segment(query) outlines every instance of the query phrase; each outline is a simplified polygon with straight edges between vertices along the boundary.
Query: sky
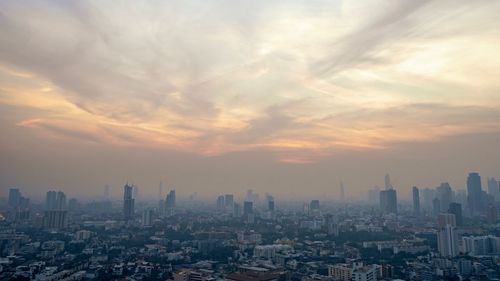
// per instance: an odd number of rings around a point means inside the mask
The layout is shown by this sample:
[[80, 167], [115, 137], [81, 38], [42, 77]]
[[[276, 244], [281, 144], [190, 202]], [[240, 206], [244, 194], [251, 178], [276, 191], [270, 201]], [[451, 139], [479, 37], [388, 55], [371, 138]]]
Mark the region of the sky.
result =
[[165, 190], [175, 188], [182, 197], [195, 192], [209, 198], [221, 193], [244, 195], [246, 188], [283, 198], [334, 198], [340, 194], [339, 185], [344, 182], [347, 197], [362, 196], [375, 185], [382, 186], [385, 173], [390, 173], [397, 191], [406, 196], [412, 186], [433, 187], [446, 180], [456, 189], [464, 188], [468, 171], [478, 171], [484, 178], [500, 174], [500, 0], [420, 0], [301, 1], [235, 0], [123, 1], [4, 0], [0, 5], [0, 188], [20, 187], [25, 195], [41, 196], [49, 189], [64, 190], [70, 196], [98, 197], [103, 194], [103, 187], [108, 183], [114, 196], [120, 196], [125, 181], [136, 183], [143, 198], [158, 197], [158, 182], [163, 181]]

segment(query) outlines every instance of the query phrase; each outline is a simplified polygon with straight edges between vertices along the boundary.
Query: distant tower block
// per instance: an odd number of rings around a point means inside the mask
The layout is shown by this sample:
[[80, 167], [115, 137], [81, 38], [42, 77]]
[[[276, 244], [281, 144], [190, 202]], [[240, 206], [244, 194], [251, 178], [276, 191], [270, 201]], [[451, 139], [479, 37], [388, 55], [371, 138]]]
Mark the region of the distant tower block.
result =
[[345, 199], [345, 191], [344, 186], [342, 181], [340, 184], [340, 198], [343, 202]]
[[393, 187], [391, 183], [390, 175], [387, 173], [385, 176], [385, 180], [384, 178], [385, 184], [385, 190], [389, 190], [394, 188]]
[[110, 189], [109, 185], [105, 185], [104, 188], [104, 197], [107, 199], [109, 199], [110, 195]]

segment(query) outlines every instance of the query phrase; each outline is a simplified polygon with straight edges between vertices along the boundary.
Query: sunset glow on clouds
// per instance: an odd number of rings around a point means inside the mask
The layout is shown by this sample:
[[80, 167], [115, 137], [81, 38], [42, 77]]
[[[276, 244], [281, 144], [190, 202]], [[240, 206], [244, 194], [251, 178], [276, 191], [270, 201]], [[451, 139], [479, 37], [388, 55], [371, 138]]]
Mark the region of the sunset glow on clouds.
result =
[[393, 143], [438, 141], [443, 138], [462, 134], [500, 131], [500, 58], [497, 54], [500, 47], [500, 1], [386, 1], [118, 1], [0, 1], [0, 104], [12, 112], [12, 122], [40, 138], [111, 145], [140, 146], [183, 151], [207, 156], [242, 151], [269, 151], [280, 161], [288, 163], [311, 163], [336, 152], [389, 149]]

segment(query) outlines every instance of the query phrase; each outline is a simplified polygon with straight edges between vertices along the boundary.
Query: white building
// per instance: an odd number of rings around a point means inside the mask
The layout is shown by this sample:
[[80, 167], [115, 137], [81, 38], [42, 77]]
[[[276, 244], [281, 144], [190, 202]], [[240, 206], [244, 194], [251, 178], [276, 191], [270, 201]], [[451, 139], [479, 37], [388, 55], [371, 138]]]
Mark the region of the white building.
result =
[[456, 232], [456, 228], [451, 225], [446, 225], [438, 231], [437, 235], [438, 249], [441, 256], [446, 257], [454, 257], [458, 255], [458, 236]]
[[357, 269], [353, 271], [352, 278], [353, 281], [376, 281], [377, 279], [377, 268], [374, 266], [366, 266], [358, 268]]
[[471, 236], [462, 238], [463, 242], [463, 251], [470, 255], [480, 255], [493, 254], [497, 253], [500, 245], [500, 237], [496, 237], [491, 235], [489, 236], [483, 236], [475, 237]]

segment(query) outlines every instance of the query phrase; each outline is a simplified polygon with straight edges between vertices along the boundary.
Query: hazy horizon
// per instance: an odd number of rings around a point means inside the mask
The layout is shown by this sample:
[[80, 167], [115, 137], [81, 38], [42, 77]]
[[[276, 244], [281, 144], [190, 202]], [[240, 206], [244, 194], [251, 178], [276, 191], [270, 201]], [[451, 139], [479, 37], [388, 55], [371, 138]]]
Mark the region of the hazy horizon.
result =
[[42, 198], [47, 190], [63, 190], [71, 197], [97, 197], [108, 184], [114, 197], [119, 197], [126, 181], [138, 184], [141, 196], [152, 198], [158, 194], [158, 185], [162, 180], [164, 193], [173, 188], [183, 197], [195, 192], [206, 198], [225, 193], [243, 194], [250, 188], [263, 195], [266, 191], [280, 199], [321, 197], [330, 200], [338, 197], [340, 182], [344, 182], [346, 197], [360, 197], [375, 185], [383, 186], [384, 174], [389, 173], [399, 196], [406, 199], [412, 187], [431, 188], [448, 181], [454, 189], [465, 189], [468, 172], [479, 172], [486, 191], [486, 177], [500, 178], [500, 57], [497, 50], [500, 45], [500, 2], [491, 0], [469, 1], [384, 1], [376, 0], [354, 1], [123, 1], [118, 5], [113, 1], [0, 1], [0, 196], [6, 196], [9, 188], [18, 187], [27, 197]]

